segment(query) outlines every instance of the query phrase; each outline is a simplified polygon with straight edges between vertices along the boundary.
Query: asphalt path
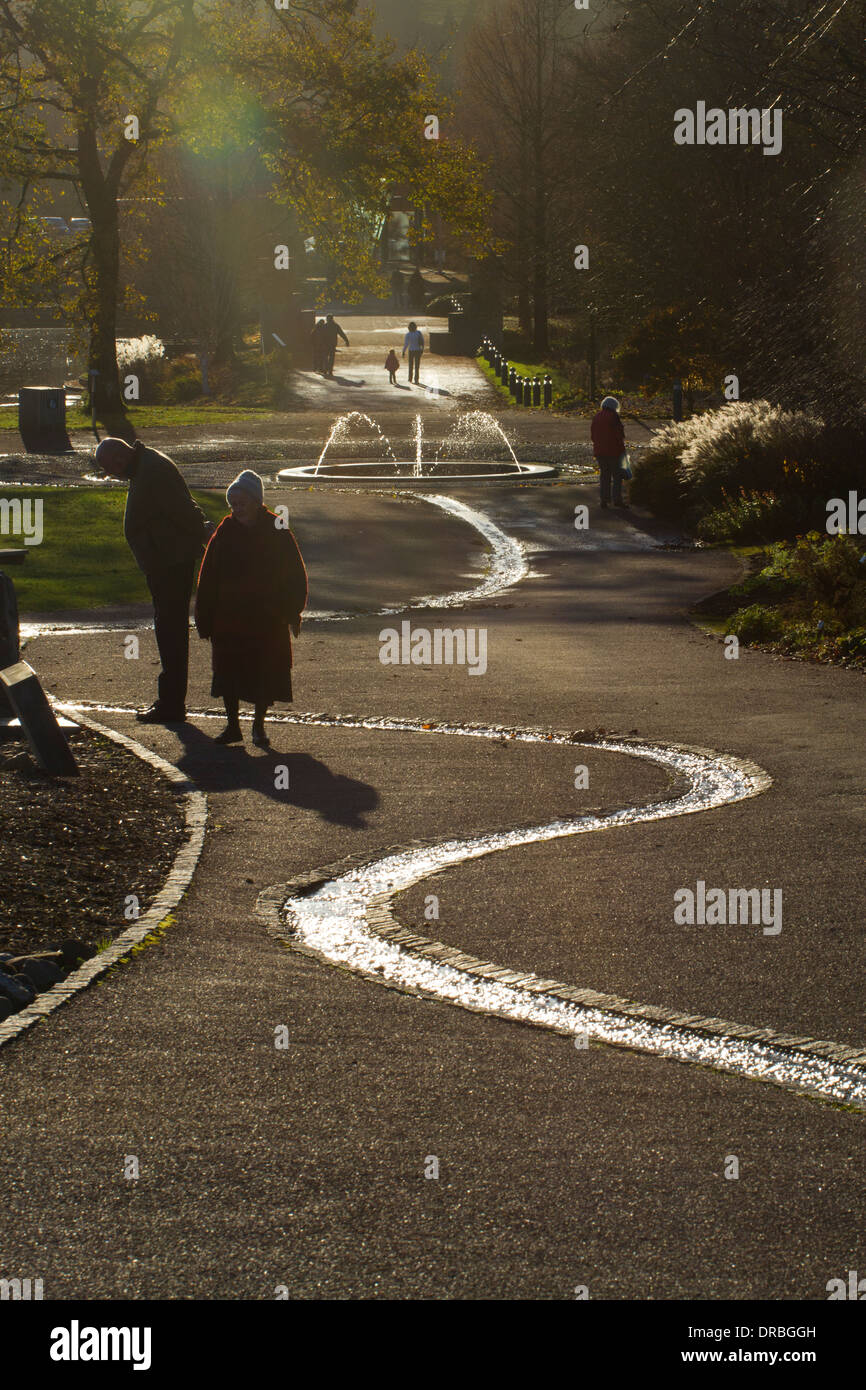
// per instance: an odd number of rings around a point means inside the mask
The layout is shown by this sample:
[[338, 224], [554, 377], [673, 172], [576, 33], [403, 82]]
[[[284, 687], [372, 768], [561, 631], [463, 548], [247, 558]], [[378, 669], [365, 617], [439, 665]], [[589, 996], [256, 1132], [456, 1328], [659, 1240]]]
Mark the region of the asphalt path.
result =
[[[141, 729], [127, 713], [99, 715], [180, 765], [209, 795], [211, 825], [193, 884], [164, 938], [2, 1051], [2, 1272], [44, 1278], [46, 1298], [272, 1298], [279, 1283], [297, 1297], [568, 1298], [584, 1283], [592, 1298], [824, 1300], [827, 1281], [862, 1266], [863, 1116], [771, 1086], [612, 1047], [575, 1048], [568, 1039], [388, 990], [283, 948], [253, 915], [258, 892], [309, 868], [431, 836], [467, 834], [675, 794], [662, 769], [617, 754], [376, 730], [279, 725], [272, 752], [211, 748], [215, 722], [194, 719], [183, 730]], [[598, 513], [592, 488], [569, 485], [455, 491], [529, 546], [531, 575], [511, 591], [458, 611], [412, 611], [412, 625], [485, 627], [489, 668], [383, 666], [378, 658], [383, 618], [364, 613], [376, 590], [396, 601], [455, 587], [454, 576], [478, 574], [477, 534], [414, 500], [293, 491], [287, 500], [318, 591], [354, 617], [306, 625], [296, 649], [296, 710], [477, 721], [626, 734], [723, 750], [757, 761], [775, 780], [760, 798], [699, 815], [495, 854], [437, 876], [440, 920], [425, 921], [423, 883], [396, 900], [404, 924], [502, 964], [651, 1003], [862, 1045], [862, 759], [857, 755], [863, 676], [743, 651], [736, 662], [686, 620], [689, 607], [737, 573], [725, 555], [660, 548], [674, 538], [618, 513]], [[148, 702], [157, 666], [149, 635], [138, 663], [125, 661], [118, 634], [38, 637], [26, 654], [56, 696], [118, 705]], [[674, 926], [673, 891], [701, 879], [710, 886], [783, 889], [784, 928]], [[209, 708], [207, 647], [194, 639], [190, 707]], [[328, 545], [340, 526], [350, 504], [354, 539]], [[574, 530], [574, 505], [590, 504], [590, 530]], [[589, 790], [574, 789], [575, 762], [588, 764]], [[290, 791], [274, 788], [276, 764], [289, 765]], [[141, 1162], [138, 1182], [122, 1177], [127, 1154]], [[724, 1179], [726, 1156], [739, 1157], [739, 1180]], [[277, 1025], [288, 1027], [289, 1049], [274, 1048]], [[439, 1158], [439, 1179], [423, 1177], [428, 1156]]]
[[[338, 339], [334, 373], [330, 378], [304, 368], [292, 372], [291, 385], [294, 406], [310, 410], [332, 409], [337, 413], [355, 409], [371, 412], [412, 411], [427, 415], [456, 404], [484, 409], [496, 408], [499, 395], [472, 358], [434, 352], [430, 346], [430, 333], [448, 334], [448, 319], [409, 313], [405, 315], [344, 315], [338, 319], [350, 341], [348, 346]], [[402, 353], [409, 320], [416, 322], [424, 338], [425, 347], [420, 364], [418, 384], [408, 382], [408, 357]], [[383, 363], [392, 348], [401, 362], [393, 386]]]

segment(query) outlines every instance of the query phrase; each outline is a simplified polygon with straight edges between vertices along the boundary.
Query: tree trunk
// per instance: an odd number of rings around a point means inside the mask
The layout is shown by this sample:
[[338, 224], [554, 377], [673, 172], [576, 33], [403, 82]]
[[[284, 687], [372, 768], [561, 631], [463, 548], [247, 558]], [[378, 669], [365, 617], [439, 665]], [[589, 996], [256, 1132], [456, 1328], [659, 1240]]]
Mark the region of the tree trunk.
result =
[[224, 323], [220, 325], [216, 336], [212, 359], [213, 364], [219, 366], [233, 366], [235, 362], [235, 352], [233, 323]]
[[412, 249], [412, 258], [416, 268], [420, 271], [423, 265], [424, 247], [421, 240], [421, 236], [423, 225], [423, 209], [417, 208], [413, 212], [413, 217], [416, 235], [418, 239]]
[[531, 307], [528, 247], [528, 233], [525, 209], [521, 206], [518, 211], [516, 243], [516, 265], [518, 288], [517, 302], [519, 331], [528, 338], [532, 331], [532, 311]]
[[526, 199], [529, 187], [528, 152], [524, 129], [521, 123], [520, 138], [520, 178], [516, 208], [516, 266], [518, 290], [518, 322], [520, 332], [528, 338], [532, 331], [532, 316], [530, 296], [529, 255], [529, 237]]
[[92, 403], [101, 417], [125, 416], [125, 406], [120, 388], [116, 354], [117, 304], [119, 269], [119, 244], [115, 217], [113, 227], [110, 222], [102, 226], [94, 223], [92, 241], [93, 260], [91, 290], [92, 312], [90, 322], [89, 372], [99, 374], [92, 378]]
[[536, 185], [536, 197], [534, 239], [533, 308], [534, 314], [533, 347], [537, 352], [546, 352], [549, 347], [548, 320], [547, 251], [546, 208], [543, 180], [538, 178]]
[[535, 90], [533, 96], [533, 161], [534, 191], [533, 264], [533, 309], [534, 313], [533, 346], [536, 352], [543, 353], [548, 350], [548, 308], [547, 185], [543, 166], [544, 146], [543, 141], [546, 97], [544, 79], [544, 44], [542, 15], [540, 9], [536, 16], [535, 59]]
[[125, 405], [120, 388], [116, 354], [117, 308], [119, 288], [120, 247], [116, 188], [109, 184], [102, 170], [94, 127], [83, 123], [78, 130], [78, 160], [82, 186], [92, 226], [90, 258], [85, 274], [85, 307], [90, 328], [90, 338], [88, 367], [92, 409], [101, 417], [125, 419]]

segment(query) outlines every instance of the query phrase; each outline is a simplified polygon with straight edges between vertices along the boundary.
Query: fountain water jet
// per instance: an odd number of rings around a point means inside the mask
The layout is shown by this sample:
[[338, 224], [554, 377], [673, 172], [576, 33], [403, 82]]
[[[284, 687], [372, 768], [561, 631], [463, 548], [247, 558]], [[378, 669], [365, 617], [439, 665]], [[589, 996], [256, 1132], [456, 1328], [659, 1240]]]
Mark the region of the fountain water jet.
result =
[[337, 417], [331, 429], [330, 433], [315, 465], [316, 475], [331, 444], [348, 435], [351, 423], [356, 420], [361, 420], [376, 430], [381, 440], [385, 444], [395, 464], [397, 461], [387, 437], [382, 430], [377, 421], [359, 411], [351, 411], [344, 415]]
[[[412, 430], [415, 460], [398, 459], [389, 439], [375, 420], [359, 411], [352, 411], [335, 419], [317, 462], [283, 468], [276, 476], [283, 482], [311, 480], [319, 484], [350, 482], [382, 486], [411, 485], [423, 482], [424, 486], [454, 485], [464, 481], [505, 481], [556, 476], [557, 469], [552, 465], [520, 462], [499, 422], [488, 412], [473, 410], [459, 415], [435, 458], [424, 460], [423, 420], [420, 413], [416, 414]], [[362, 422], [376, 431], [378, 439], [387, 451], [388, 458], [377, 460], [358, 458], [346, 461], [326, 460], [326, 456], [333, 445], [347, 442], [356, 422]], [[508, 457], [504, 459], [484, 460], [478, 458], [478, 446], [503, 445]]]
[[422, 448], [423, 432], [422, 419], [420, 413], [416, 415], [416, 431], [415, 435], [416, 443], [416, 453], [415, 468], [413, 471], [413, 477], [422, 477]]
[[486, 433], [488, 437], [503, 441], [517, 470], [521, 468], [510, 442], [500, 424], [490, 412], [472, 410], [459, 416], [442, 447], [442, 455], [446, 454], [452, 441], [457, 445], [466, 443], [474, 445], [477, 440]]

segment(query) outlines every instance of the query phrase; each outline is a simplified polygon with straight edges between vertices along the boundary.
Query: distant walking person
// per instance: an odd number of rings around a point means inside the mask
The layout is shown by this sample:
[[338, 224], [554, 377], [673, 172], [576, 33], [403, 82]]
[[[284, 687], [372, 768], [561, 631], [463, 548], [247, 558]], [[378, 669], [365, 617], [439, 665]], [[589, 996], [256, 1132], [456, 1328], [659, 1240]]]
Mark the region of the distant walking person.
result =
[[327, 353], [325, 342], [325, 319], [318, 319], [311, 333], [312, 367], [314, 372], [325, 374]]
[[334, 367], [338, 336], [342, 338], [346, 346], [349, 346], [349, 341], [341, 327], [334, 321], [333, 316], [329, 314], [326, 319], [323, 336], [325, 349], [325, 375], [332, 378]]
[[404, 279], [403, 275], [399, 269], [395, 269], [390, 278], [390, 282], [392, 295], [393, 307], [398, 310], [404, 308]]
[[393, 348], [389, 352], [384, 365], [389, 374], [389, 379], [391, 384], [396, 385], [396, 373], [399, 369], [400, 363]]
[[622, 494], [622, 470], [621, 461], [625, 452], [624, 426], [619, 414], [619, 403], [615, 398], [608, 396], [603, 399], [600, 408], [591, 422], [591, 436], [594, 452], [600, 471], [601, 506], [606, 509], [610, 504], [612, 490], [614, 506], [622, 508], [626, 507]]
[[415, 311], [423, 311], [426, 303], [426, 295], [425, 282], [419, 270], [416, 266], [409, 280], [407, 290], [407, 307]]
[[162, 668], [158, 680], [158, 697], [152, 706], [136, 716], [142, 722], [167, 724], [184, 721], [188, 674], [189, 610], [195, 571], [202, 548], [215, 528], [192, 498], [184, 478], [169, 457], [138, 442], [131, 446], [119, 438], [107, 437], [99, 443], [95, 457], [97, 465], [107, 475], [129, 481], [123, 531], [139, 568], [143, 571], [153, 601], [155, 634]]
[[213, 680], [210, 694], [223, 697], [228, 725], [214, 741], [225, 745], [243, 741], [239, 721], [240, 700], [254, 704], [252, 742], [259, 747], [270, 746], [264, 723], [268, 709], [275, 701], [292, 701], [292, 649], [290, 627], [297, 637], [307, 598], [307, 578], [304, 564], [293, 533], [264, 504], [263, 480], [251, 470], [242, 471], [225, 493], [232, 513], [221, 521], [207, 548], [201, 568], [195, 610], [196, 625], [201, 638], [211, 640]]
[[408, 350], [409, 355], [408, 378], [410, 385], [413, 381], [419, 385], [419, 373], [421, 357], [424, 349], [424, 335], [419, 331], [415, 322], [411, 321], [408, 326], [408, 330], [405, 336], [402, 356], [405, 357]]

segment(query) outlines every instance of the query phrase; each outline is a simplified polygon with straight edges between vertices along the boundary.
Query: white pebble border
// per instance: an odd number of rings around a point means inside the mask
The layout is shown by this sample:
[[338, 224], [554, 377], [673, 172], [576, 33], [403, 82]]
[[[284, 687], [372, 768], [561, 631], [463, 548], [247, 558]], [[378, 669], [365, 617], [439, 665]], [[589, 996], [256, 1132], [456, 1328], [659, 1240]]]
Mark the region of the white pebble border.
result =
[[[380, 857], [347, 860], [269, 888], [260, 895], [256, 910], [270, 933], [290, 947], [379, 984], [467, 1009], [617, 1046], [775, 1084], [823, 1100], [866, 1110], [866, 1050], [640, 1003], [502, 967], [407, 930], [395, 918], [391, 905], [396, 894], [453, 864], [523, 844], [700, 811], [758, 795], [770, 785], [770, 777], [753, 763], [703, 750], [604, 739], [590, 746], [647, 758], [686, 775], [691, 787], [682, 797], [599, 816], [585, 816], [525, 829], [420, 845]], [[518, 737], [532, 737], [532, 730], [520, 730]]]
[[[11, 1041], [66, 1002], [115, 964], [159, 926], [177, 905], [190, 883], [203, 847], [207, 812], [206, 798], [202, 792], [190, 788], [184, 794], [185, 829], [186, 839], [178, 851], [162, 888], [145, 914], [127, 928], [103, 951], [86, 961], [63, 980], [37, 995], [33, 1002], [0, 1024], [0, 1046]], [[94, 722], [76, 711], [75, 722], [123, 746], [169, 780], [189, 787], [189, 779], [178, 769], [136, 741], [113, 729]]]
[[[529, 575], [530, 570], [524, 545], [504, 532], [483, 513], [453, 498], [426, 494], [401, 495], [401, 501], [427, 502], [474, 528], [490, 546], [485, 574], [472, 588], [443, 594], [418, 597], [399, 605], [365, 612], [325, 611], [310, 610], [304, 614], [304, 625], [315, 622], [345, 622], [369, 616], [390, 616], [416, 609], [449, 609], [496, 596], [511, 588]], [[20, 628], [22, 645], [39, 637], [70, 636], [119, 631], [128, 632], [153, 630], [152, 619], [126, 621], [119, 619], [106, 622], [65, 623], [21, 621]]]

